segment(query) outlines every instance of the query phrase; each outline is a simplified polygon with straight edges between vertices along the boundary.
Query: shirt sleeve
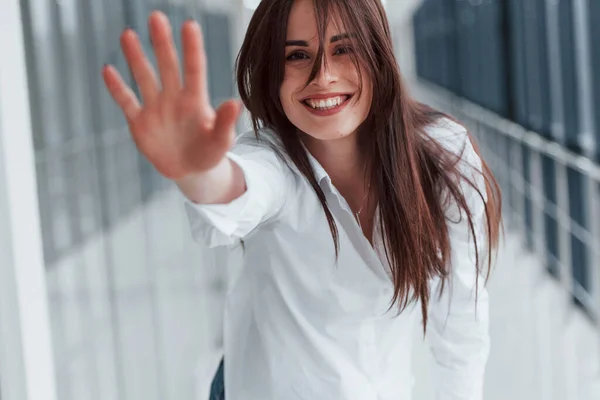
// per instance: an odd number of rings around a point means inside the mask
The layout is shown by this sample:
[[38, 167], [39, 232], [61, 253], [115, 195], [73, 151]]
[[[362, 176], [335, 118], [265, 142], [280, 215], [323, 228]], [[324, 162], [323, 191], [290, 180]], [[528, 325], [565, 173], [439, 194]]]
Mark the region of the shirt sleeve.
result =
[[[475, 242], [466, 217], [457, 204], [451, 203], [447, 210], [448, 223], [451, 251], [451, 275], [440, 298], [439, 293], [440, 279], [435, 280], [431, 286], [427, 337], [434, 361], [433, 370], [434, 400], [479, 400], [483, 398], [484, 375], [490, 347], [488, 294], [485, 285], [485, 279], [476, 269]], [[460, 184], [473, 218], [473, 226], [477, 241], [479, 265], [486, 266], [487, 258], [487, 243], [484, 202], [487, 201], [484, 179], [481, 173], [481, 161], [474, 149], [464, 130], [458, 143], [464, 144], [459, 167], [463, 172], [468, 171], [470, 177], [481, 192], [483, 197], [471, 186], [465, 182]]]
[[262, 223], [277, 217], [283, 207], [290, 188], [290, 172], [276, 152], [267, 145], [259, 144], [238, 144], [226, 156], [240, 167], [246, 181], [246, 191], [238, 198], [227, 204], [215, 204], [207, 205], [194, 203], [184, 196], [185, 209], [189, 220], [192, 236], [195, 241], [211, 248], [232, 245], [245, 237]]

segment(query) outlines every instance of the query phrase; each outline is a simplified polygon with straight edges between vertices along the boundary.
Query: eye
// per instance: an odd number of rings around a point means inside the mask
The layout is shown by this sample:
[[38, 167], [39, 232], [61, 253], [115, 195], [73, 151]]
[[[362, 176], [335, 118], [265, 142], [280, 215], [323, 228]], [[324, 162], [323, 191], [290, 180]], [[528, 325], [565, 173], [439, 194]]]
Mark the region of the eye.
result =
[[299, 51], [295, 51], [287, 56], [286, 59], [286, 60], [291, 61], [306, 60], [310, 58], [309, 57], [306, 53]]
[[354, 51], [352, 47], [348, 45], [341, 45], [343, 46], [338, 46], [335, 50], [334, 55], [340, 55], [352, 53]]

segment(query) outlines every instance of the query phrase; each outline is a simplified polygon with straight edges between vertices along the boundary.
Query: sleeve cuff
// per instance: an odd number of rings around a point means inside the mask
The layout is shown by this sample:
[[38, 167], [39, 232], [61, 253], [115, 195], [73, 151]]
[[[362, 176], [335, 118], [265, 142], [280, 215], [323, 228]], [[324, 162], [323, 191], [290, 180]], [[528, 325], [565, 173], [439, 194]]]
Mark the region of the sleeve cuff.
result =
[[238, 165], [245, 177], [247, 189], [241, 196], [227, 204], [196, 204], [183, 195], [186, 212], [190, 223], [192, 235], [196, 241], [201, 242], [211, 247], [234, 244], [238, 239], [246, 234], [247, 227], [256, 225], [257, 212], [259, 199], [251, 192], [255, 189], [256, 178], [245, 160], [230, 152], [226, 156]]

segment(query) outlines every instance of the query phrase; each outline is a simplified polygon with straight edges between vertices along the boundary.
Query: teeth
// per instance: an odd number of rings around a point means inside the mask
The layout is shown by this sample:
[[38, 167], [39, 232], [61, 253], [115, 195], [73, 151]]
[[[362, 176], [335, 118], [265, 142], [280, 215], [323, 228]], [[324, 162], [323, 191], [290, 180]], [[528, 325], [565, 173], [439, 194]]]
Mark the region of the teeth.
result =
[[338, 106], [345, 101], [345, 97], [340, 96], [331, 98], [318, 100], [308, 99], [306, 103], [315, 109], [319, 109], [324, 110], [332, 108]]

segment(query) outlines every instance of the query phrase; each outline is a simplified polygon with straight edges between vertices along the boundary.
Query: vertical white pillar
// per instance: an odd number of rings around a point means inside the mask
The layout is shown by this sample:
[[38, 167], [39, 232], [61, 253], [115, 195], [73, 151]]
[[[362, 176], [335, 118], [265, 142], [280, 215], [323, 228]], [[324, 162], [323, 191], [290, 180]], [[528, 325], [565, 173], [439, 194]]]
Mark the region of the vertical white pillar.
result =
[[31, 126], [22, 20], [19, 0], [1, 0], [0, 5], [0, 24], [2, 31], [0, 38], [0, 126], [0, 331], [0, 375], [2, 400], [56, 400], [55, 378], [42, 243], [36, 182], [36, 174]]

